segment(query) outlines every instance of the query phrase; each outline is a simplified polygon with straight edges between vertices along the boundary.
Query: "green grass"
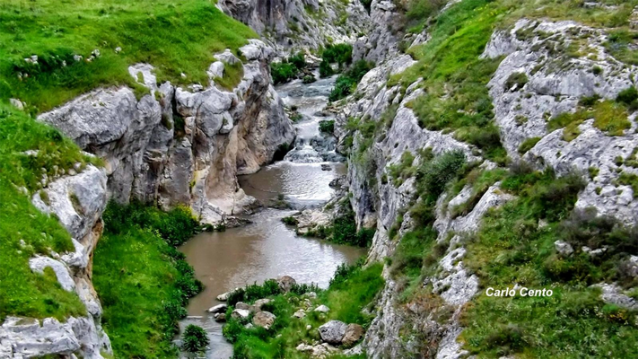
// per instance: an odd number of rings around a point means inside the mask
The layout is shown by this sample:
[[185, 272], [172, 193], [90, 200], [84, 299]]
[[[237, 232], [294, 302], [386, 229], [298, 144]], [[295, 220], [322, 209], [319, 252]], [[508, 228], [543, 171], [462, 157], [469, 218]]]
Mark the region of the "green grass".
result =
[[409, 53], [419, 62], [401, 74], [393, 76], [390, 80], [390, 84], [400, 84], [405, 88], [421, 76], [424, 80], [421, 86], [426, 93], [409, 104], [419, 119], [421, 126], [431, 130], [453, 130], [457, 139], [473, 144], [482, 149], [486, 157], [502, 162], [505, 158], [505, 152], [501, 144], [497, 127], [493, 122], [492, 104], [486, 86], [501, 60], [479, 59], [495, 27], [496, 22], [504, 11], [498, 3], [485, 0], [467, 0], [453, 6], [439, 15], [431, 29], [431, 39], [425, 44], [410, 49]]
[[523, 155], [533, 148], [541, 139], [540, 137], [531, 137], [522, 142], [518, 149], [519, 154]]
[[220, 78], [215, 78], [214, 81], [223, 88], [227, 90], [231, 90], [237, 86], [241, 81], [244, 75], [243, 70], [243, 64], [240, 62], [231, 65], [227, 63], [224, 64], [224, 76]]
[[[4, 44], [0, 50], [0, 95], [4, 101], [10, 97], [19, 98], [27, 103], [31, 112], [45, 111], [96, 87], [126, 84], [135, 88], [139, 87], [126, 71], [128, 66], [142, 61], [155, 65], [159, 82], [168, 80], [178, 84], [199, 82], [203, 84], [208, 82], [206, 70], [213, 61], [213, 54], [226, 48], [234, 50], [246, 43], [246, 39], [257, 36], [249, 28], [225, 15], [212, 2], [204, 0], [188, 0], [177, 2], [163, 0], [150, 3], [141, 0], [69, 1], [36, 0], [28, 2], [3, 1], [0, 5], [0, 43]], [[98, 49], [101, 55], [91, 62], [86, 62], [94, 49]], [[38, 55], [38, 64], [28, 64], [23, 58]], [[83, 60], [77, 63], [72, 57], [77, 54], [83, 56]], [[29, 75], [19, 79], [18, 73]], [[120, 54], [115, 51], [116, 47], [122, 48]], [[187, 74], [182, 80], [181, 73]]]
[[[30, 196], [39, 189], [42, 174], [53, 176], [57, 170], [73, 168], [75, 163], [79, 163], [82, 168], [91, 162], [100, 162], [83, 155], [74, 143], [61, 135], [59, 131], [36, 121], [22, 113], [0, 103], [0, 261], [4, 264], [0, 269], [0, 323], [8, 315], [16, 315], [39, 318], [54, 317], [63, 320], [70, 315], [76, 316], [85, 314], [85, 308], [75, 293], [62, 290], [54, 274], [47, 270], [44, 275], [32, 273], [27, 262], [34, 254], [48, 254], [52, 251], [62, 253], [73, 249], [70, 236], [54, 217], [47, 216], [39, 211], [31, 204]], [[39, 151], [34, 155], [23, 154], [28, 150]], [[28, 194], [23, 193], [20, 188], [26, 190]]]
[[[273, 302], [262, 308], [278, 316], [270, 330], [259, 328], [248, 329], [244, 328], [242, 323], [234, 319], [229, 320], [224, 329], [224, 336], [234, 344], [234, 356], [238, 358], [307, 358], [306, 354], [296, 351], [295, 347], [303, 341], [319, 340], [317, 328], [322, 324], [332, 319], [340, 320], [346, 323], [357, 323], [367, 328], [373, 317], [363, 312], [373, 301], [378, 292], [383, 288], [384, 282], [381, 276], [382, 264], [378, 263], [363, 269], [361, 260], [358, 264], [352, 266], [342, 265], [337, 271], [327, 291], [314, 288], [318, 295], [316, 300], [312, 300], [313, 308], [321, 304], [327, 305], [331, 310], [325, 315], [308, 310], [306, 317], [302, 319], [293, 318], [292, 315], [299, 307], [303, 298], [303, 291], [272, 296]], [[306, 331], [306, 325], [312, 325], [311, 331]]]
[[409, 151], [405, 151], [402, 155], [400, 160], [398, 163], [388, 166], [388, 173], [392, 181], [394, 186], [398, 187], [402, 184], [404, 180], [415, 175], [416, 171], [416, 167], [412, 165], [415, 158], [413, 154]]
[[111, 203], [104, 214], [105, 232], [98, 245], [94, 256], [93, 281], [104, 308], [103, 325], [110, 338], [116, 358], [176, 357], [176, 350], [171, 341], [178, 331], [177, 320], [185, 316], [187, 300], [201, 290], [201, 283], [194, 278], [193, 269], [185, 262], [183, 254], [177, 251], [171, 244], [178, 245], [194, 234], [196, 223], [187, 209], [177, 209], [167, 213], [135, 203], [126, 207]]
[[591, 107], [580, 107], [573, 113], [565, 112], [553, 117], [549, 120], [547, 125], [550, 132], [563, 127], [563, 139], [569, 142], [579, 136], [581, 131], [577, 127], [588, 119], [594, 119], [593, 125], [597, 128], [611, 136], [622, 136], [626, 130], [632, 126], [628, 119], [628, 115], [627, 107], [620, 103], [607, 100], [603, 101], [596, 101]]

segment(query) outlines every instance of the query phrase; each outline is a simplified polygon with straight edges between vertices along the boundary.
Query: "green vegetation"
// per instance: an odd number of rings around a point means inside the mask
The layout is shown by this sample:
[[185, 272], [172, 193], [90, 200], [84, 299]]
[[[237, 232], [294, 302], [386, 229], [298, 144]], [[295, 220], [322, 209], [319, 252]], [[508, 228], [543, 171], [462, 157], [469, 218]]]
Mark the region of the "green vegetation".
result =
[[402, 184], [404, 180], [411, 177], [415, 175], [416, 167], [412, 166], [415, 159], [411, 152], [405, 151], [402, 155], [399, 163], [392, 165], [388, 166], [388, 173], [390, 177], [393, 181], [393, 186], [398, 187]]
[[[186, 0], [178, 3], [162, 0], [151, 3], [139, 0], [127, 1], [119, 0], [62, 2], [49, 0], [38, 0], [29, 2], [4, 2], [0, 8], [0, 43], [5, 44], [0, 50], [0, 100], [18, 98], [27, 103], [30, 112], [44, 111], [97, 87], [126, 84], [141, 91], [141, 86], [126, 71], [129, 65], [141, 62], [149, 63], [155, 67], [158, 81], [169, 80], [175, 84], [208, 82], [207, 67], [214, 61], [213, 54], [228, 48], [235, 51], [246, 43], [246, 39], [257, 36], [249, 28], [225, 15], [211, 2], [203, 0]], [[37, 56], [37, 61], [32, 61], [31, 56]]]
[[298, 224], [298, 220], [295, 218], [291, 216], [287, 216], [282, 218], [282, 222], [288, 225], [293, 225], [293, 226]]
[[412, 0], [408, 2], [405, 16], [408, 21], [405, 26], [409, 32], [416, 33], [422, 32], [429, 19], [445, 6], [446, 1], [442, 0]]
[[450, 209], [451, 216], [454, 218], [458, 216], [465, 216], [471, 212], [482, 197], [492, 185], [506, 177], [506, 170], [498, 168], [493, 170], [485, 171], [475, 168], [468, 173], [463, 179], [458, 181], [454, 184], [452, 194], [454, 193], [454, 189], [457, 188], [459, 192], [461, 188], [466, 185], [471, 185], [471, 191], [470, 196], [465, 202]]
[[522, 155], [526, 153], [536, 145], [541, 139], [540, 137], [531, 137], [533, 138], [529, 138], [522, 142], [518, 149], [518, 152]]
[[174, 356], [177, 350], [171, 342], [179, 330], [177, 321], [185, 316], [187, 300], [202, 290], [202, 284], [194, 278], [193, 268], [185, 261], [184, 255], [174, 248], [194, 234], [197, 222], [193, 219], [188, 209], [178, 208], [167, 213], [136, 203], [126, 206], [110, 203], [104, 215], [105, 231], [95, 251], [93, 281], [104, 308], [103, 325], [111, 340], [115, 354], [121, 358]]
[[335, 83], [335, 86], [332, 90], [329, 96], [329, 101], [335, 101], [345, 97], [354, 92], [358, 83], [361, 79], [375, 64], [363, 60], [359, 60], [352, 65], [348, 70], [338, 77]]
[[334, 133], [334, 125], [335, 121], [333, 120], [323, 120], [319, 122], [319, 130], [322, 132], [330, 134]]
[[340, 69], [348, 65], [352, 62], [352, 47], [350, 44], [340, 43], [341, 44], [330, 45], [330, 44], [326, 46], [322, 53], [322, 61], [328, 64], [337, 63]]
[[[351, 266], [343, 265], [338, 268], [327, 290], [321, 290], [315, 287], [302, 285], [288, 293], [275, 293], [267, 296], [273, 299], [271, 303], [265, 305], [261, 308], [271, 312], [277, 317], [272, 327], [268, 330], [258, 327], [248, 329], [244, 327], [244, 323], [236, 319], [229, 319], [223, 330], [224, 336], [234, 345], [234, 358], [305, 358], [306, 356], [295, 349], [300, 343], [318, 339], [317, 327], [332, 319], [340, 320], [347, 323], [357, 323], [367, 328], [372, 320], [372, 316], [364, 312], [364, 308], [369, 308], [378, 292], [383, 288], [384, 282], [381, 276], [382, 265], [378, 263], [364, 268], [362, 260], [356, 264]], [[305, 317], [300, 319], [292, 317], [293, 313], [302, 306], [304, 299], [311, 300], [313, 308], [321, 304], [327, 305], [331, 310], [325, 314], [307, 310]], [[317, 295], [316, 299], [303, 294], [313, 290]], [[259, 298], [254, 296], [246, 301], [251, 302]], [[230, 307], [226, 318], [230, 318], [231, 309]], [[311, 325], [312, 330], [306, 330], [306, 325]], [[256, 293], [261, 290], [253, 289]], [[269, 292], [265, 290], [260, 294]]]
[[619, 103], [608, 101], [596, 101], [593, 105], [588, 108], [580, 107], [575, 113], [562, 113], [552, 118], [548, 122], [548, 130], [551, 131], [564, 127], [563, 138], [566, 141], [570, 141], [577, 137], [581, 134], [578, 126], [586, 120], [593, 118], [595, 127], [607, 133], [612, 136], [619, 136], [623, 135], [625, 130], [630, 128], [631, 124], [628, 119], [629, 114], [626, 107]]
[[240, 62], [236, 62], [238, 63], [232, 64], [224, 63], [224, 76], [220, 78], [218, 77], [214, 79], [215, 83], [228, 90], [231, 90], [237, 86], [241, 81], [244, 75], [243, 70], [243, 64]]
[[[62, 253], [73, 249], [70, 235], [60, 224], [55, 217], [43, 214], [31, 204], [30, 198], [41, 186], [42, 175], [54, 176], [60, 169], [69, 170], [79, 163], [81, 170], [90, 162], [100, 165], [98, 160], [83, 155], [74, 143], [61, 135], [59, 131], [36, 121], [23, 113], [0, 103], [0, 261], [4, 264], [0, 269], [0, 323], [9, 315], [14, 315], [38, 318], [53, 317], [63, 320], [68, 316], [84, 315], [86, 311], [76, 294], [62, 289], [52, 271], [46, 269], [43, 275], [31, 272], [28, 264], [29, 258], [36, 254]], [[48, 197], [41, 192], [40, 197], [46, 202]], [[24, 151], [34, 151], [30, 155]]]
[[[528, 288], [551, 288], [554, 292], [553, 297], [531, 297], [495, 298], [481, 294], [463, 314], [462, 322], [467, 328], [462, 335], [466, 349], [486, 357], [519, 354], [537, 358], [599, 356], [608, 353], [624, 357], [636, 356], [635, 348], [625, 345], [626, 341], [638, 337], [634, 322], [630, 319], [635, 313], [602, 302], [598, 289], [589, 286], [594, 283], [618, 281], [624, 285], [636, 285], [627, 276], [622, 263], [629, 253], [636, 253], [635, 230], [624, 228], [609, 218], [599, 217], [593, 211], [578, 211], [571, 214], [578, 192], [585, 186], [579, 174], [556, 178], [552, 172], [537, 173], [529, 171], [512, 172], [504, 181], [502, 188], [517, 195], [517, 199], [494, 211], [488, 212], [480, 231], [469, 244], [465, 264], [480, 277], [483, 287], [505, 288], [515, 283]], [[577, 252], [570, 256], [562, 256], [555, 253], [554, 242], [560, 239], [571, 244]], [[595, 249], [607, 246], [607, 250], [601, 257], [593, 257], [579, 250], [583, 245]], [[546, 226], [538, 227], [540, 219], [548, 222]]]
[[183, 349], [188, 352], [199, 352], [204, 350], [209, 343], [209, 340], [206, 331], [202, 328], [198, 326], [192, 324], [187, 326], [184, 332], [183, 339]]
[[[355, 219], [355, 214], [350, 205], [348, 200], [344, 199], [339, 205], [339, 209], [330, 226], [327, 227], [321, 226], [304, 234], [307, 236], [321, 238], [337, 244], [344, 244], [362, 247], [368, 247], [372, 242], [376, 229], [372, 228], [362, 228], [358, 231]], [[294, 225], [297, 225], [295, 218], [289, 219], [284, 218], [284, 222], [291, 225], [293, 220], [295, 221]]]
[[506, 153], [501, 144], [498, 129], [493, 121], [492, 103], [486, 86], [500, 61], [479, 58], [494, 29], [496, 21], [505, 10], [499, 3], [485, 0], [467, 0], [453, 6], [438, 16], [430, 31], [432, 37], [427, 43], [410, 49], [409, 53], [419, 62], [401, 74], [393, 76], [390, 80], [390, 84], [400, 84], [405, 88], [420, 78], [424, 78], [421, 86], [426, 93], [409, 104], [418, 116], [421, 126], [431, 130], [452, 130], [457, 139], [473, 144], [483, 150], [483, 155], [500, 163], [504, 162]]
[[306, 67], [305, 56], [301, 52], [286, 59], [281, 62], [277, 63], [271, 63], [271, 73], [273, 80], [274, 84], [283, 83], [289, 81], [297, 77], [302, 70]]
[[632, 187], [633, 193], [634, 198], [638, 198], [638, 175], [632, 173], [622, 172], [618, 179], [618, 183], [623, 185], [627, 185]]

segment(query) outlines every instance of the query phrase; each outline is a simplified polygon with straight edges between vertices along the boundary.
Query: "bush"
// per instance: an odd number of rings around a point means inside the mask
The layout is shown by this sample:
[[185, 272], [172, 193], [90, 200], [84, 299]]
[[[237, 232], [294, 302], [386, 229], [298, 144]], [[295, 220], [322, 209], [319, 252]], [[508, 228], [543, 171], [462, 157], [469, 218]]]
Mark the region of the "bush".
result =
[[327, 61], [322, 61], [320, 64], [319, 69], [320, 77], [325, 78], [333, 75], [334, 73], [334, 71], [330, 65]]
[[329, 96], [329, 101], [335, 101], [346, 97], [352, 93], [353, 89], [357, 83], [352, 79], [346, 76], [340, 75], [335, 82], [335, 86], [332, 90]]
[[357, 232], [357, 227], [352, 209], [348, 208], [345, 212], [333, 220], [332, 233], [332, 242], [340, 244], [346, 244], [364, 247], [369, 246], [375, 233], [375, 229], [369, 229], [363, 228]]
[[622, 103], [629, 106], [634, 104], [637, 99], [638, 101], [638, 90], [636, 90], [636, 88], [632, 86], [624, 90], [619, 93], [616, 99], [617, 102]]
[[183, 344], [182, 348], [188, 352], [199, 352], [204, 350], [209, 343], [209, 339], [205, 330], [198, 326], [190, 324], [186, 328], [183, 337]]
[[271, 73], [273, 80], [275, 84], [286, 82], [290, 80], [297, 74], [297, 70], [295, 66], [289, 63], [271, 63], [270, 68], [271, 66]]
[[301, 70], [306, 67], [306, 63], [304, 54], [300, 52], [298, 52], [298, 53], [288, 58], [288, 63], [292, 64], [297, 70]]
[[360, 0], [361, 3], [367, 11], [369, 13], [370, 13], [371, 5], [372, 0]]
[[319, 128], [321, 132], [329, 133], [330, 134], [334, 133], [334, 125], [335, 121], [333, 120], [323, 120], [319, 122]]
[[322, 60], [328, 64], [333, 63], [337, 63], [340, 68], [351, 63], [352, 61], [352, 46], [348, 44], [342, 43], [341, 44], [327, 45], [322, 54]]
[[277, 281], [273, 279], [267, 279], [263, 284], [259, 285], [255, 283], [248, 285], [244, 288], [240, 288], [230, 294], [227, 301], [228, 305], [234, 306], [238, 302], [252, 302], [259, 299], [265, 298], [272, 295], [281, 294]]
[[464, 169], [466, 162], [465, 154], [459, 150], [444, 153], [431, 161], [421, 164], [418, 173], [417, 178], [419, 182], [418, 186], [421, 193], [425, 193], [432, 197], [438, 197], [445, 189], [446, 185], [460, 174]]
[[290, 225], [294, 226], [298, 224], [298, 220], [295, 218], [291, 216], [287, 216], [283, 218], [282, 217], [282, 222], [288, 225]]
[[334, 87], [329, 96], [329, 101], [334, 101], [345, 97], [352, 93], [358, 83], [365, 74], [372, 68], [374, 64], [363, 60], [359, 60], [346, 72], [338, 77]]
[[312, 83], [316, 81], [316, 79], [314, 75], [305, 75], [302, 80], [303, 83], [306, 84]]

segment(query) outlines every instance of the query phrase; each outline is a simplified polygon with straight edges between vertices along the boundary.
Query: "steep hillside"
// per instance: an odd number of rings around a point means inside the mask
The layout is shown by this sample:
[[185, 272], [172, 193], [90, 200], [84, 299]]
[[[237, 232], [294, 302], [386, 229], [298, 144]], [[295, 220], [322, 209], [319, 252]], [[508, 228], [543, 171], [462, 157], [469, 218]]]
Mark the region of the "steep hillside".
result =
[[[635, 348], [625, 344], [638, 334], [635, 321], [636, 217], [636, 127], [635, 117], [634, 2], [531, 1], [527, 2], [464, 0], [451, 3], [416, 1], [404, 7], [372, 2], [372, 19], [405, 18], [405, 35], [379, 23], [375, 35], [376, 47], [362, 46], [373, 39], [361, 38], [354, 57], [385, 59], [362, 79], [351, 101], [345, 100], [339, 130], [346, 150], [351, 142], [349, 174], [351, 201], [360, 226], [377, 228], [369, 261], [385, 260], [386, 285], [364, 343], [369, 358], [418, 356], [448, 358], [471, 354], [487, 357], [513, 356], [530, 357], [636, 356]], [[519, 291], [524, 288], [553, 290], [552, 296], [522, 297]], [[515, 289], [515, 297], [494, 297], [487, 289]], [[406, 54], [395, 54], [393, 49], [406, 49]]]

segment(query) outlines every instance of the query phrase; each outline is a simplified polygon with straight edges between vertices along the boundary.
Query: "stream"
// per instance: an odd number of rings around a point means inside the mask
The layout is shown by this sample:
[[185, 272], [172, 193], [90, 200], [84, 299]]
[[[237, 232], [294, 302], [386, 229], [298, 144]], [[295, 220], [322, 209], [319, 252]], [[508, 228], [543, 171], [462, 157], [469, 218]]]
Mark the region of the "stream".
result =
[[204, 291], [190, 301], [188, 308], [188, 317], [180, 322], [182, 329], [189, 324], [199, 325], [209, 333], [210, 347], [203, 357], [213, 359], [229, 359], [232, 355], [232, 345], [222, 337], [222, 325], [216, 322], [205, 310], [219, 303], [215, 296], [236, 288], [284, 275], [292, 276], [299, 283], [315, 283], [326, 289], [337, 267], [343, 263], [353, 263], [366, 252], [364, 248], [331, 244], [321, 240], [297, 236], [292, 228], [284, 224], [281, 219], [305, 208], [319, 207], [328, 201], [335, 191], [328, 185], [335, 177], [345, 174], [346, 169], [341, 156], [335, 152], [336, 142], [334, 137], [320, 134], [318, 121], [331, 119], [322, 113], [327, 103], [327, 98], [336, 78], [332, 77], [307, 84], [297, 80], [277, 87], [277, 91], [286, 105], [297, 109], [303, 118], [293, 125], [298, 130], [294, 148], [280, 161], [265, 167], [255, 174], [240, 177], [239, 182], [244, 191], [266, 205], [282, 197], [291, 206], [291, 210], [267, 208], [246, 217], [251, 223], [243, 227], [229, 229], [223, 232], [206, 232], [198, 234], [179, 248], [186, 256], [188, 262], [194, 267], [196, 276], [205, 286]]

